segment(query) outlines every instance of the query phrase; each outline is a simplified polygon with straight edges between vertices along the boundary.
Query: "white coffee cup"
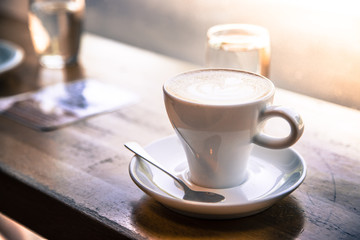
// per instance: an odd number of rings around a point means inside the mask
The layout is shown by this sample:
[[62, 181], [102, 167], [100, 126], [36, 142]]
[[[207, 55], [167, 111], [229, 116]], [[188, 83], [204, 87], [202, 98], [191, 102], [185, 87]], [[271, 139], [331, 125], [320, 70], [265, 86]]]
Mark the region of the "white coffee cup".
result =
[[[190, 180], [197, 185], [210, 188], [225, 188], [237, 186], [244, 182], [246, 175], [247, 164], [253, 145], [256, 144], [264, 147], [276, 149], [289, 147], [299, 139], [303, 132], [304, 127], [301, 117], [294, 111], [284, 107], [271, 105], [275, 91], [273, 83], [265, 77], [244, 71], [224, 69], [203, 69], [180, 74], [165, 82], [163, 88], [165, 105], [168, 116], [181, 142], [187, 157], [190, 173]], [[290, 126], [290, 132], [287, 137], [279, 138], [268, 136], [262, 132], [265, 120], [272, 117], [280, 117], [286, 120]]]

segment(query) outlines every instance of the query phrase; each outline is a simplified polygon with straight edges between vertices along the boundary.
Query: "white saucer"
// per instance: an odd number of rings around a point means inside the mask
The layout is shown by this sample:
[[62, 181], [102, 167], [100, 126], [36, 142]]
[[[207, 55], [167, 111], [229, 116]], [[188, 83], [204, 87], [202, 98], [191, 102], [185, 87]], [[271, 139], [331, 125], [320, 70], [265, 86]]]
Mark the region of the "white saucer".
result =
[[224, 189], [209, 189], [194, 185], [188, 179], [188, 167], [185, 154], [179, 141], [176, 136], [170, 136], [152, 143], [146, 147], [146, 150], [164, 167], [182, 178], [188, 185], [197, 190], [217, 192], [225, 196], [225, 200], [218, 203], [207, 203], [188, 201], [182, 199], [183, 194], [182, 190], [178, 188], [170, 177], [151, 165], [137, 157], [133, 157], [130, 163], [129, 172], [132, 179], [139, 188], [165, 206], [177, 212], [187, 215], [201, 218], [216, 219], [228, 219], [249, 216], [263, 211], [271, 206], [277, 201], [294, 191], [304, 180], [306, 173], [306, 165], [303, 159], [298, 153], [291, 149], [275, 150], [266, 149], [255, 145], [249, 161], [247, 180], [242, 184], [236, 187]]
[[24, 51], [22, 48], [15, 44], [11, 42], [4, 40], [0, 40], [0, 74], [4, 72], [8, 71], [14, 68], [19, 65], [22, 61], [24, 57]]

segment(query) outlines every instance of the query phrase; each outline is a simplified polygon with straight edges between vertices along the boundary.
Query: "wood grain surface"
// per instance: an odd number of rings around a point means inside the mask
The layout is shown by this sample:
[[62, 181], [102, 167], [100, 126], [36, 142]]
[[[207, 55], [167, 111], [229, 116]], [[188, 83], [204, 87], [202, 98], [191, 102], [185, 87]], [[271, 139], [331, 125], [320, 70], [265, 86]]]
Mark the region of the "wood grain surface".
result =
[[304, 158], [308, 166], [308, 174], [303, 184], [294, 192], [264, 212], [250, 217], [232, 220], [201, 220], [180, 215], [169, 210], [143, 193], [131, 180], [128, 173], [128, 167], [132, 154], [123, 147], [124, 142], [134, 140], [144, 145], [173, 133], [164, 108], [162, 94], [162, 85], [165, 80], [181, 72], [199, 67], [89, 34], [83, 36], [79, 65], [66, 70], [60, 80], [56, 77], [58, 73], [42, 69], [38, 66], [30, 45], [27, 30], [21, 23], [0, 18], [0, 37], [15, 41], [26, 49], [27, 57], [22, 65], [10, 72], [0, 76], [0, 92], [1, 96], [32, 90], [54, 82], [75, 79], [80, 76], [105, 82], [138, 95], [141, 101], [114, 112], [93, 117], [55, 131], [45, 132], [35, 131], [0, 116], [0, 211], [49, 239], [220, 239], [358, 239], [360, 235], [360, 112], [290, 92], [278, 89], [275, 98], [276, 103], [295, 108], [304, 117], [305, 133], [294, 147]]

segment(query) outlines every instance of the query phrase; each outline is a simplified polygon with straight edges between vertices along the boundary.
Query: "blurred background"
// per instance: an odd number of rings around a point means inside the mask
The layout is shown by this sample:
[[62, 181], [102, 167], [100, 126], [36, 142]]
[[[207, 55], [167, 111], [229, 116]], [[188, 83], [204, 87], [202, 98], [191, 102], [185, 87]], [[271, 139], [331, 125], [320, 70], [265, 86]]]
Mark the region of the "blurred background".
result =
[[[289, 90], [360, 110], [360, 2], [355, 0], [223, 0], [173, 0], [169, 1], [157, 0], [86, 0], [86, 8], [85, 31], [89, 32], [185, 61], [203, 66], [205, 62], [205, 46], [207, 29], [213, 25], [227, 23], [245, 23], [261, 25], [270, 31], [272, 56], [270, 67], [270, 78], [277, 87]], [[28, 0], [0, 0], [0, 15], [14, 18], [18, 21], [23, 23], [27, 22]], [[0, 214], [0, 228], [6, 229], [19, 228], [13, 221]], [[20, 239], [18, 233], [28, 237], [22, 239], [42, 239], [24, 228], [23, 231], [12, 231], [16, 234], [11, 239]], [[0, 239], [7, 239], [0, 231]]]
[[[86, 0], [87, 7], [86, 14], [85, 30], [89, 32], [172, 57], [200, 65], [204, 65], [206, 30], [213, 25], [224, 23], [247, 23], [260, 25], [268, 28], [271, 38], [272, 57], [270, 71], [270, 77], [277, 87], [290, 90], [350, 107], [360, 109], [360, 3], [355, 0], [240, 0], [174, 0], [170, 1], [150, 0]], [[0, 0], [0, 14], [9, 15], [23, 21], [27, 21], [27, 0]]]

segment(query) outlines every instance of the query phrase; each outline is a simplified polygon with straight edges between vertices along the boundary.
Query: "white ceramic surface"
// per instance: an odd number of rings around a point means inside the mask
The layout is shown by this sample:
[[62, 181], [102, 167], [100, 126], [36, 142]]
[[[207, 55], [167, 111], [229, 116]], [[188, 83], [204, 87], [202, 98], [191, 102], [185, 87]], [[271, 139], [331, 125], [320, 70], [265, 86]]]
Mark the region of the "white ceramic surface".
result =
[[24, 53], [23, 49], [15, 44], [5, 40], [0, 40], [0, 74], [10, 70], [14, 68], [19, 65], [22, 61], [24, 57]]
[[[294, 111], [285, 107], [272, 105], [272, 100], [275, 93], [275, 87], [271, 81], [262, 76], [253, 73], [240, 71], [232, 69], [201, 69], [180, 74], [166, 81], [163, 87], [165, 107], [170, 121], [184, 148], [189, 166], [191, 181], [200, 186], [211, 188], [225, 188], [237, 186], [244, 181], [249, 157], [254, 143], [260, 146], [275, 149], [291, 147], [301, 136], [304, 128], [302, 118]], [[287, 137], [276, 137], [264, 134], [262, 130], [266, 120], [274, 117], [279, 117], [285, 120], [291, 127]]]
[[242, 217], [252, 215], [265, 210], [282, 198], [294, 191], [304, 180], [306, 173], [306, 164], [300, 155], [292, 149], [272, 150], [258, 146], [254, 146], [249, 162], [246, 181], [242, 184], [236, 187], [223, 189], [210, 189], [197, 186], [191, 183], [188, 179], [188, 167], [185, 154], [180, 142], [176, 136], [170, 136], [159, 140], [147, 146], [146, 149], [153, 157], [165, 167], [175, 173], [194, 189], [205, 191], [214, 191], [225, 196], [225, 200], [218, 203], [203, 203], [187, 201], [182, 199], [183, 192], [176, 185], [172, 179], [162, 172], [139, 158], [133, 157], [130, 163], [129, 170], [130, 176], [138, 187], [165, 206], [179, 213], [200, 218], [217, 219], [226, 219]]

